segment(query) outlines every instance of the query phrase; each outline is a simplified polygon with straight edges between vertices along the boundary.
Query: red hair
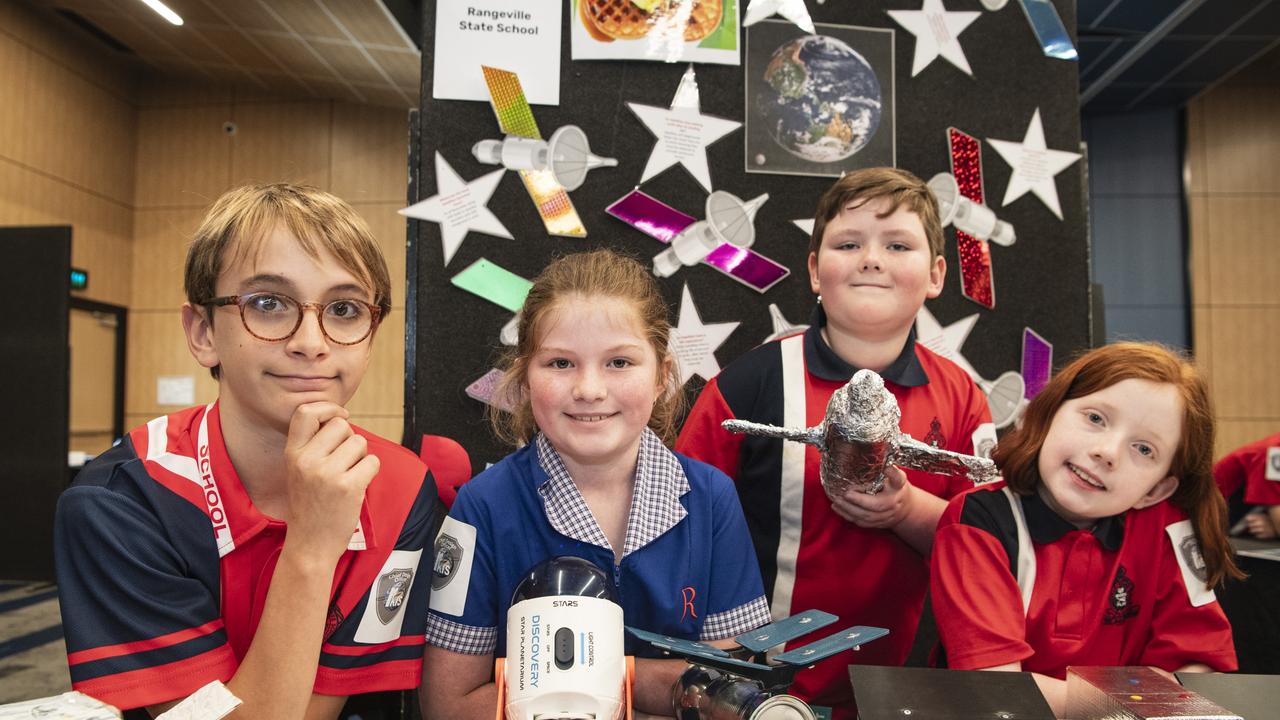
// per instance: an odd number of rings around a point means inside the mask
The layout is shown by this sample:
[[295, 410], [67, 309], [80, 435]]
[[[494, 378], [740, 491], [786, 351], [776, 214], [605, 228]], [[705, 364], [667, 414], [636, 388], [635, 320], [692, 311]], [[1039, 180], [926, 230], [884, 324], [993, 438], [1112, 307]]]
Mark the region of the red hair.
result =
[[1038, 470], [1039, 453], [1058, 408], [1066, 401], [1094, 393], [1124, 380], [1135, 379], [1172, 385], [1177, 388], [1183, 407], [1182, 433], [1168, 473], [1180, 481], [1169, 501], [1188, 515], [1201, 545], [1211, 588], [1229, 576], [1238, 579], [1245, 576], [1235, 564], [1226, 531], [1227, 505], [1212, 476], [1212, 456], [1214, 445], [1213, 413], [1206, 384], [1194, 366], [1183, 357], [1162, 346], [1149, 343], [1125, 342], [1112, 344], [1084, 353], [1053, 377], [1029, 405], [1020, 426], [999, 442], [993, 456], [1009, 487], [1022, 495], [1033, 493], [1041, 481]]

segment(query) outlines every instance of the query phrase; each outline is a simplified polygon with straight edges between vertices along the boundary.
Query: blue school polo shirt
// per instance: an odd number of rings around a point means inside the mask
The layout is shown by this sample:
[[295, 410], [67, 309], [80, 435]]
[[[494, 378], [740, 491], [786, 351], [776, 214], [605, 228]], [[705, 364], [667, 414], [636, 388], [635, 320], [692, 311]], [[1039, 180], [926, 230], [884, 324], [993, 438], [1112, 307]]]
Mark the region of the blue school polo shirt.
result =
[[[616, 564], [613, 551], [550, 442], [541, 436], [463, 486], [435, 543], [433, 585], [426, 635], [427, 642], [454, 652], [505, 656], [506, 618], [513, 592], [525, 575], [539, 563], [557, 556], [576, 556], [594, 563], [611, 578], [628, 625], [676, 637], [706, 640], [729, 638], [770, 621], [756, 559], [732, 481], [710, 466], [670, 452], [648, 428], [641, 439], [633, 497], [621, 561]], [[659, 652], [628, 637], [627, 653], [654, 658]]]

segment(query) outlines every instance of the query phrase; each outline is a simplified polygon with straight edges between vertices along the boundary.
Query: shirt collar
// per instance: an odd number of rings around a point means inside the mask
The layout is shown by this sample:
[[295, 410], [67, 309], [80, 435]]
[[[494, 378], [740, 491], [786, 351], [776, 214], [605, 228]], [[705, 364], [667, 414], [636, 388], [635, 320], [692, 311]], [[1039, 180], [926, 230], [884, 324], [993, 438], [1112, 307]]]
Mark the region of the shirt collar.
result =
[[[622, 557], [645, 546], [679, 523], [688, 513], [678, 498], [691, 490], [688, 480], [678, 460], [651, 429], [645, 428], [641, 436], [632, 499]], [[556, 531], [575, 540], [613, 550], [565, 466], [559, 454], [543, 434], [539, 433], [535, 439], [537, 462], [548, 478], [538, 488], [548, 520]]]
[[[807, 370], [823, 380], [838, 382], [847, 382], [860, 369], [842, 359], [828, 344], [821, 334], [821, 329], [827, 325], [827, 316], [821, 304], [816, 304], [810, 320], [810, 327], [805, 331], [804, 344], [804, 354]], [[888, 366], [879, 373], [883, 379], [903, 387], [914, 387], [928, 384], [929, 380], [915, 352], [916, 332], [913, 324], [900, 355]]]
[[[224, 439], [221, 431], [219, 407], [216, 401], [209, 407], [207, 424], [210, 464], [210, 469], [223, 505], [234, 545], [227, 553], [249, 541], [272, 523], [284, 523], [262, 513], [253, 503], [242, 483], [227, 453]], [[359, 519], [347, 547], [348, 550], [365, 550], [376, 546], [372, 529], [370, 511], [367, 495], [362, 499]]]
[[[1021, 497], [1029, 531], [1033, 541], [1038, 544], [1049, 544], [1057, 541], [1068, 533], [1080, 529], [1056, 513], [1052, 508], [1047, 505], [1036, 491]], [[1095, 536], [1103, 547], [1110, 551], [1117, 551], [1121, 546], [1124, 536], [1124, 514], [1104, 518], [1095, 523], [1089, 532]]]

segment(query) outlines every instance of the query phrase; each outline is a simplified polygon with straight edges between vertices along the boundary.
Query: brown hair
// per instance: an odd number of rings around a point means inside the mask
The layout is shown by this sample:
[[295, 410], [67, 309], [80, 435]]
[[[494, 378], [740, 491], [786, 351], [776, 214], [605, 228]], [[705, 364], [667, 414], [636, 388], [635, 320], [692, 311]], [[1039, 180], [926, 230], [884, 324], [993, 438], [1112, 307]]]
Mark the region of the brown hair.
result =
[[[228, 264], [247, 257], [260, 250], [264, 238], [278, 226], [286, 227], [309, 257], [318, 258], [322, 248], [334, 256], [341, 266], [357, 277], [373, 292], [375, 303], [386, 318], [391, 306], [390, 277], [384, 257], [366, 222], [352, 207], [338, 197], [310, 186], [278, 183], [261, 185], [247, 185], [227, 191], [210, 207], [194, 235], [186, 256], [184, 286], [188, 304], [200, 306], [215, 296], [217, 279]], [[219, 377], [218, 366], [210, 370], [215, 378]], [[214, 314], [208, 313], [210, 325]]]
[[537, 429], [527, 391], [529, 363], [536, 352], [541, 325], [560, 302], [571, 296], [618, 298], [629, 302], [634, 309], [642, 331], [655, 350], [659, 371], [666, 370], [665, 386], [669, 389], [658, 397], [647, 425], [668, 445], [674, 442], [676, 420], [683, 407], [684, 395], [675, 360], [668, 347], [671, 329], [667, 306], [651, 273], [637, 261], [606, 249], [568, 255], [552, 262], [535, 279], [520, 312], [517, 345], [507, 353], [504, 364], [506, 369], [493, 395], [508, 400], [513, 409], [509, 412], [490, 406], [489, 417], [495, 434], [502, 440], [516, 446], [529, 442]]
[[887, 217], [903, 206], [918, 216], [922, 224], [932, 257], [943, 256], [945, 249], [945, 241], [936, 199], [925, 183], [908, 171], [890, 167], [873, 167], [862, 169], [843, 175], [823, 194], [818, 203], [809, 249], [810, 253], [818, 254], [826, 226], [847, 206], [855, 202], [859, 205], [881, 198], [889, 198], [890, 207], [877, 218]]
[[1041, 481], [1038, 470], [1039, 453], [1056, 412], [1065, 401], [1091, 394], [1130, 378], [1176, 386], [1184, 409], [1181, 436], [1168, 473], [1180, 481], [1170, 501], [1188, 515], [1201, 545], [1211, 588], [1228, 577], [1241, 578], [1245, 575], [1235, 566], [1226, 531], [1227, 505], [1212, 477], [1212, 456], [1214, 445], [1213, 413], [1207, 387], [1195, 367], [1183, 357], [1162, 346], [1150, 343], [1125, 342], [1112, 344], [1084, 353], [1056, 375], [1030, 403], [1020, 426], [999, 442], [993, 456], [1009, 487], [1022, 495], [1033, 493]]

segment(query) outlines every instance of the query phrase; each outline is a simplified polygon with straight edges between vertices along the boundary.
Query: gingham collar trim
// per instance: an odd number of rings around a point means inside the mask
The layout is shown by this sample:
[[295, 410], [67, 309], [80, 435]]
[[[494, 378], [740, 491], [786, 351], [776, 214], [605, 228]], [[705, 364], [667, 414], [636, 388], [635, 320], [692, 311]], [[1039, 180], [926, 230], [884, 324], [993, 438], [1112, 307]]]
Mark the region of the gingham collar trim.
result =
[[[645, 428], [641, 437], [633, 493], [622, 557], [626, 556], [653, 541], [684, 519], [688, 513], [678, 499], [691, 489], [682, 467], [673, 453], [667, 449], [652, 430]], [[535, 440], [538, 463], [549, 479], [538, 487], [548, 520], [555, 530], [572, 539], [613, 550], [574, 482], [558, 453], [544, 435], [539, 433]]]

